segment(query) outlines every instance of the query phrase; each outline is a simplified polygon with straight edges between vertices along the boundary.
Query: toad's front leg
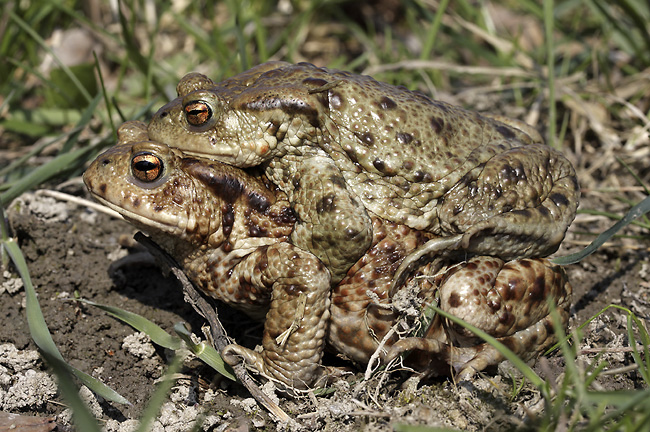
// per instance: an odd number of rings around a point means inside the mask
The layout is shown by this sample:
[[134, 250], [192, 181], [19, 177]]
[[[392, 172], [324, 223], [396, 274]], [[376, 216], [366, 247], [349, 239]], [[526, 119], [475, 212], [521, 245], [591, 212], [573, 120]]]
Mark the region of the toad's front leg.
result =
[[[445, 196], [439, 210], [441, 227], [445, 235], [463, 234], [463, 238], [459, 244], [462, 249], [476, 255], [495, 255], [507, 260], [525, 257], [544, 257], [557, 250], [569, 225], [575, 216], [579, 195], [579, 189], [574, 169], [568, 160], [558, 152], [542, 144], [532, 144], [509, 149], [497, 154], [490, 160], [467, 173]], [[499, 146], [498, 142], [491, 145]]]
[[340, 170], [331, 158], [320, 155], [306, 157], [291, 155], [286, 155], [280, 163], [271, 162], [267, 171], [274, 182], [287, 193], [292, 207], [298, 217], [298, 221], [291, 236], [291, 241], [296, 245], [311, 252], [324, 262], [331, 274], [333, 283], [337, 283], [344, 278], [348, 270], [370, 247], [372, 240], [372, 224], [364, 206], [348, 189]]
[[223, 360], [232, 365], [242, 360], [267, 377], [292, 389], [305, 389], [318, 378], [329, 316], [330, 275], [328, 271], [318, 259], [310, 253], [287, 243], [282, 243], [258, 249], [235, 266], [231, 275], [220, 289], [223, 293], [234, 293], [237, 298], [250, 297], [253, 302], [264, 296], [270, 297], [270, 306], [264, 322], [263, 350], [259, 353], [235, 344], [228, 345], [222, 352]]

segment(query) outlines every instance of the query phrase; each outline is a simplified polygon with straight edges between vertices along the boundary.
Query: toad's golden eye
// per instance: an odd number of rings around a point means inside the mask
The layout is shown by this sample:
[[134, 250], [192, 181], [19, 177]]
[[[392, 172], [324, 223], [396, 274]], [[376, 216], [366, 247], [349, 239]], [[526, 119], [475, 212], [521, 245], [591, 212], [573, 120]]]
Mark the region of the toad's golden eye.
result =
[[153, 154], [149, 153], [139, 153], [132, 158], [131, 167], [133, 176], [144, 182], [152, 182], [159, 178], [163, 174], [164, 166], [162, 160]]
[[212, 115], [212, 111], [208, 104], [202, 101], [193, 101], [185, 105], [184, 109], [187, 121], [190, 125], [195, 126], [201, 126], [207, 123], [211, 119]]

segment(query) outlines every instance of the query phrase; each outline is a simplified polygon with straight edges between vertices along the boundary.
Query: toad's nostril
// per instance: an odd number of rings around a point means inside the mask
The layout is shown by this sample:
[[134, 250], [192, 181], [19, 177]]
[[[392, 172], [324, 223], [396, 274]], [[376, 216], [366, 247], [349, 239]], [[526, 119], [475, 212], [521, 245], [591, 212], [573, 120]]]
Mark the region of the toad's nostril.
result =
[[105, 166], [109, 164], [110, 164], [110, 159], [106, 158], [101, 161], [102, 165]]
[[163, 118], [167, 116], [169, 114], [167, 113], [169, 112], [165, 111], [161, 113], [160, 117]]

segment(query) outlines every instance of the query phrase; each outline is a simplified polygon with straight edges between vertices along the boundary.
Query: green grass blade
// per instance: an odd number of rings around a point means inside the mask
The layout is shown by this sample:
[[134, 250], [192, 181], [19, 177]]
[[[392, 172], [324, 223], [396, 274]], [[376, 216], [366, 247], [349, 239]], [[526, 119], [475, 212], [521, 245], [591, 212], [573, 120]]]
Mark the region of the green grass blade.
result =
[[426, 38], [424, 45], [420, 54], [420, 59], [425, 60], [430, 59], [434, 44], [437, 38], [442, 23], [442, 19], [449, 3], [449, 0], [442, 0], [436, 10], [436, 15], [435, 13], [434, 19], [427, 33]]
[[98, 146], [94, 145], [59, 155], [47, 163], [37, 168], [13, 184], [11, 188], [0, 194], [0, 201], [7, 204], [24, 192], [35, 187], [44, 182], [76, 166], [89, 154], [94, 151]]
[[[132, 19], [132, 23], [128, 22], [123, 10], [124, 5], [120, 3], [120, 7], [118, 9], [118, 15], [119, 19], [126, 51], [128, 52], [130, 61], [135, 65], [140, 72], [147, 77], [153, 77], [152, 84], [159, 94], [165, 94], [165, 89], [155, 77], [156, 76], [151, 75], [151, 65], [148, 59], [143, 56], [136, 43], [137, 39], [133, 34], [135, 26], [134, 22], [136, 18], [135, 14], [131, 15]], [[155, 49], [155, 44], [153, 44], [151, 49]]]
[[215, 349], [204, 342], [197, 344], [194, 343], [191, 338], [189, 332], [182, 323], [177, 323], [174, 327], [174, 329], [177, 333], [185, 342], [191, 351], [204, 362], [225, 377], [234, 381], [238, 381], [230, 365], [225, 363], [220, 355]]
[[[629, 313], [627, 317], [628, 335], [629, 344], [632, 348], [634, 361], [639, 367], [639, 372], [648, 385], [650, 382], [650, 354], [649, 350], [650, 342], [650, 336], [642, 322], [635, 314]], [[633, 323], [637, 326], [643, 349], [643, 356], [639, 353], [634, 335], [632, 323]]]
[[90, 389], [107, 400], [123, 404], [131, 404], [128, 400], [98, 380], [67, 364], [55, 344], [52, 338], [40, 308], [34, 287], [32, 283], [28, 268], [23, 255], [16, 242], [8, 236], [8, 232], [5, 222], [4, 212], [0, 205], [0, 226], [2, 238], [1, 245], [12, 260], [23, 281], [25, 290], [27, 320], [32, 338], [41, 351], [51, 358], [57, 358], [72, 373], [76, 376]]
[[89, 104], [83, 113], [76, 125], [76, 129], [75, 133], [70, 134], [67, 139], [59, 153], [68, 153], [72, 148], [78, 141], [81, 132], [85, 126], [89, 123], [96, 111], [96, 108], [101, 100], [102, 96], [101, 94], [98, 94]]
[[648, 197], [636, 205], [619, 221], [611, 227], [602, 233], [590, 244], [586, 248], [579, 252], [561, 257], [558, 257], [551, 260], [554, 264], [563, 265], [575, 264], [591, 254], [595, 251], [621, 229], [623, 228], [639, 217], [650, 211], [650, 197]]
[[114, 136], [117, 136], [117, 129], [114, 122], [112, 112], [112, 105], [110, 104], [108, 94], [106, 88], [102, 71], [100, 66], [100, 62], [97, 53], [93, 52], [95, 63], [95, 69], [97, 73], [99, 80], [101, 88], [101, 96], [103, 97], [106, 107], [108, 115], [108, 119]]
[[[52, 139], [46, 140], [40, 144], [36, 146], [22, 156], [14, 160], [7, 166], [1, 169], [0, 170], [0, 177], [4, 176], [20, 167], [33, 156], [41, 152], [45, 148], [63, 139], [66, 135], [64, 134]], [[73, 129], [68, 133], [73, 133], [77, 130]]]
[[50, 353], [44, 351], [41, 353], [57, 378], [59, 392], [66, 401], [72, 410], [74, 423], [79, 431], [100, 432], [101, 429], [98, 423], [86, 405], [79, 396], [78, 389], [74, 383], [69, 371], [69, 367], [64, 361], [57, 357], [50, 355]]
[[180, 340], [173, 336], [151, 321], [141, 316], [114, 306], [103, 305], [86, 299], [78, 299], [76, 300], [99, 308], [116, 318], [131, 326], [135, 329], [148, 335], [152, 342], [158, 345], [172, 350], [176, 350], [180, 348]]

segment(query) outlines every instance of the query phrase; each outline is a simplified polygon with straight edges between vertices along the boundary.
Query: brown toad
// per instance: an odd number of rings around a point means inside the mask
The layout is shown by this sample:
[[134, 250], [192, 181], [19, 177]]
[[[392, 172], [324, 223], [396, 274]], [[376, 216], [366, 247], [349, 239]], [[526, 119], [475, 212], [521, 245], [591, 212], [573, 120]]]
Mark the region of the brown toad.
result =
[[544, 145], [538, 133], [527, 124], [504, 118], [480, 114], [428, 98], [420, 93], [376, 81], [370, 77], [317, 67], [307, 63], [267, 62], [217, 84], [199, 73], [186, 75], [177, 86], [178, 97], [157, 111], [148, 128], [150, 138], [190, 154], [218, 160], [237, 167], [263, 166], [270, 180], [286, 193], [298, 218], [291, 242], [316, 254], [330, 269], [335, 282], [344, 277], [349, 267], [366, 252], [372, 241], [371, 215], [434, 234], [435, 238], [412, 254], [411, 262], [422, 256], [458, 251], [469, 254], [497, 256], [505, 260], [546, 256], [557, 249], [575, 213], [578, 201], [578, 187], [573, 167], [560, 153]]
[[[121, 213], [125, 218], [147, 233], [181, 265], [190, 279], [204, 292], [257, 318], [264, 319], [263, 350], [259, 353], [234, 344], [223, 350], [224, 359], [231, 364], [242, 358], [257, 371], [289, 388], [301, 389], [311, 385], [322, 374], [321, 359], [325, 343], [329, 343], [339, 353], [359, 363], [366, 363], [400, 316], [391, 304], [395, 292], [390, 290], [394, 274], [405, 257], [432, 238], [432, 234], [382, 219], [371, 213], [372, 243], [340, 282], [332, 282], [329, 269], [312, 254], [288, 241], [297, 221], [285, 194], [260, 177], [254, 177], [242, 170], [214, 161], [188, 156], [175, 149], [149, 141], [142, 124], [126, 123], [120, 130], [121, 145], [111, 148], [97, 158], [84, 174], [84, 180], [89, 190], [99, 201]], [[506, 263], [498, 258], [478, 256], [464, 262], [443, 261], [419, 266], [409, 277], [409, 284], [419, 275], [417, 302], [421, 306], [434, 301], [443, 309], [468, 321], [503, 341], [522, 357], [531, 358], [547, 348], [554, 340], [548, 308], [547, 298], [556, 304], [565, 324], [572, 291], [562, 270], [543, 259], [522, 259]], [[503, 360], [498, 352], [462, 329], [436, 317], [422, 337], [388, 337], [380, 359], [387, 361], [409, 350], [408, 364], [428, 375], [447, 374], [452, 368], [466, 376]]]

